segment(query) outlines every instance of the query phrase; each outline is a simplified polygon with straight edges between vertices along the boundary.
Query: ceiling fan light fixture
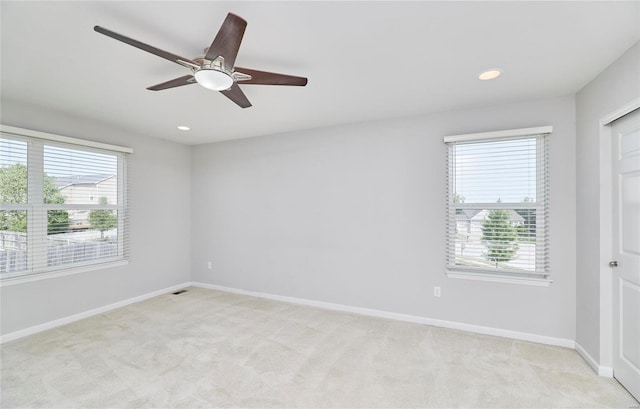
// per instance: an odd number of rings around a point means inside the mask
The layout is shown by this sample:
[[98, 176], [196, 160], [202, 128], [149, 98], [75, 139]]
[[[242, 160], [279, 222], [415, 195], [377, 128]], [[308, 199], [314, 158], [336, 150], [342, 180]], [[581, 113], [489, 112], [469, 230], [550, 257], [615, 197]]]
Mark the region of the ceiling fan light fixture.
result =
[[217, 91], [221, 91], [229, 89], [233, 84], [233, 78], [229, 75], [224, 72], [218, 70], [212, 69], [201, 69], [194, 73], [194, 76], [197, 82], [202, 86], [208, 89]]
[[494, 79], [498, 77], [502, 74], [502, 70], [497, 68], [495, 68], [483, 72], [478, 75], [478, 79], [483, 80], [490, 80]]

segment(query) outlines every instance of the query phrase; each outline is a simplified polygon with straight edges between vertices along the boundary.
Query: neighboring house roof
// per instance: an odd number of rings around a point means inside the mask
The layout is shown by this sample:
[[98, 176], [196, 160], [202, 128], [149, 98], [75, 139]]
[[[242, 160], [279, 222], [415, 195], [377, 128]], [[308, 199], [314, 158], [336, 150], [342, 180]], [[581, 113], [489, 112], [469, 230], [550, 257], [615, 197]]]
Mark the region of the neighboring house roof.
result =
[[466, 221], [473, 219], [476, 215], [482, 211], [482, 209], [458, 209], [456, 214], [456, 218], [457, 220]]
[[524, 222], [525, 220], [520, 214], [513, 210], [511, 210], [511, 215], [510, 220], [513, 222]]
[[86, 175], [70, 176], [54, 177], [54, 181], [56, 185], [59, 189], [63, 189], [71, 186], [82, 185], [96, 185], [109, 179], [115, 177], [114, 175], [102, 174], [96, 174], [94, 175]]
[[[484, 220], [488, 210], [484, 209], [458, 209], [456, 212], [456, 220], [461, 221]], [[509, 210], [510, 214], [510, 222], [525, 222], [524, 218], [514, 210]]]

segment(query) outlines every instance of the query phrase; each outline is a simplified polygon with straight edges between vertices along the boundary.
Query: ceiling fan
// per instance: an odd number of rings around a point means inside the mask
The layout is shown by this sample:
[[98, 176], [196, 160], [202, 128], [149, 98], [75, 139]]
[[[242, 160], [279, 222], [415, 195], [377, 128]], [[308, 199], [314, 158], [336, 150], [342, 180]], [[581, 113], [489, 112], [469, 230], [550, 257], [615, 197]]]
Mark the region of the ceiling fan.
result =
[[242, 108], [250, 107], [251, 103], [237, 84], [279, 85], [302, 86], [307, 85], [307, 78], [236, 67], [235, 62], [247, 23], [244, 19], [229, 12], [210, 47], [204, 51], [204, 55], [191, 59], [174, 54], [149, 45], [99, 26], [94, 27], [95, 31], [178, 64], [190, 70], [190, 74], [148, 87], [147, 89], [156, 91], [197, 83], [206, 88], [219, 91]]

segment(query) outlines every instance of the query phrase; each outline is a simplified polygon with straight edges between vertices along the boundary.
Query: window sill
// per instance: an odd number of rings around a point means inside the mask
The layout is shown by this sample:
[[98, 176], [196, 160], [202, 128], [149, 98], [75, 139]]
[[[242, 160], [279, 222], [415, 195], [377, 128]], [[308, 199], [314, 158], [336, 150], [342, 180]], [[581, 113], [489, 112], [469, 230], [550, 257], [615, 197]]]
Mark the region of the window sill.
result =
[[523, 285], [545, 287], [549, 287], [553, 280], [547, 278], [519, 277], [515, 276], [501, 275], [482, 273], [462, 271], [453, 271], [447, 270], [445, 273], [448, 278], [471, 280], [492, 282]]
[[9, 277], [5, 278], [0, 281], [0, 287], [3, 287], [31, 282], [60, 277], [82, 273], [121, 266], [128, 264], [128, 260], [121, 260], [118, 260], [75, 267], [71, 267], [66, 269], [36, 273], [13, 277]]

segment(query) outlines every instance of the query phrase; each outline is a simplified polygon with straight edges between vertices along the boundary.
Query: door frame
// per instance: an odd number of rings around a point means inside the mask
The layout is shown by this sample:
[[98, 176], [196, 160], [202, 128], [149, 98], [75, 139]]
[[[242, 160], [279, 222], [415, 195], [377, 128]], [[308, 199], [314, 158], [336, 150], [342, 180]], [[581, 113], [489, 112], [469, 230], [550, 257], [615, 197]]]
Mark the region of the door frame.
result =
[[616, 120], [640, 107], [640, 98], [636, 98], [600, 119], [599, 146], [599, 179], [600, 186], [599, 205], [599, 240], [600, 244], [599, 259], [599, 280], [600, 298], [599, 302], [600, 320], [600, 341], [598, 371], [599, 376], [613, 377], [613, 275], [608, 264], [613, 258], [612, 252], [613, 240], [611, 222], [613, 208], [612, 165], [612, 150], [611, 145], [612, 129], [611, 124]]

